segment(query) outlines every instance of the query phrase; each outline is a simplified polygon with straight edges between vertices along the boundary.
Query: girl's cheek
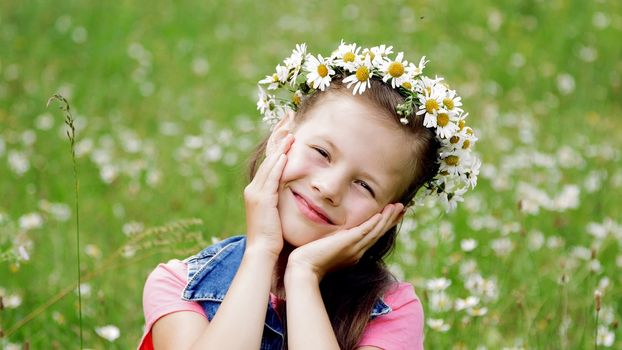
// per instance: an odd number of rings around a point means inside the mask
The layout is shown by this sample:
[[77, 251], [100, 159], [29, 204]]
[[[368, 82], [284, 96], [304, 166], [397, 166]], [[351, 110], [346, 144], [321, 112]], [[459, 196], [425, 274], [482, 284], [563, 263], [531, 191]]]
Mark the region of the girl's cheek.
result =
[[281, 178], [281, 182], [287, 182], [292, 180], [304, 174], [305, 170], [308, 166], [308, 161], [304, 160], [304, 155], [300, 153], [300, 148], [293, 147], [288, 153], [287, 163], [286, 164]]

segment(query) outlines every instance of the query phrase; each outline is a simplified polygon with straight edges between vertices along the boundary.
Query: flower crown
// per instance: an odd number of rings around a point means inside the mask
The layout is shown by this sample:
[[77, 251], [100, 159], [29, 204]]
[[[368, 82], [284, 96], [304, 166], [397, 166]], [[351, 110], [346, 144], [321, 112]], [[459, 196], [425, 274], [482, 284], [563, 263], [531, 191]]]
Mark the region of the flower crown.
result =
[[[324, 91], [330, 84], [333, 77], [341, 77], [348, 88], [353, 87], [352, 94], [363, 94], [371, 85], [371, 78], [377, 77], [398, 91], [405, 99], [404, 103], [397, 105], [396, 110], [402, 124], [408, 124], [410, 114], [424, 115], [424, 126], [435, 130], [436, 138], [440, 144], [438, 155], [439, 171], [433, 179], [424, 185], [425, 191], [420, 191], [415, 201], [424, 197], [434, 197], [441, 201], [447, 211], [454, 209], [459, 201], [463, 201], [463, 194], [470, 188], [475, 188], [481, 162], [472, 152], [472, 147], [477, 140], [472, 129], [464, 124], [468, 113], [463, 112], [461, 98], [443, 82], [443, 77], [430, 78], [421, 74], [427, 62], [423, 56], [417, 65], [403, 59], [403, 52], [399, 52], [395, 58], [388, 57], [393, 53], [391, 46], [382, 45], [370, 48], [362, 48], [354, 43], [348, 44], [342, 41], [338, 48], [329, 57], [315, 56], [307, 53], [306, 44], [298, 44], [289, 57], [284, 60], [284, 64], [276, 65], [276, 72], [259, 81], [259, 93], [257, 107], [268, 124], [273, 125], [280, 120], [288, 109], [296, 111], [302, 100], [303, 95], [308, 95], [318, 90]], [[267, 90], [290, 91], [287, 99], [266, 92], [260, 85], [267, 85]]]

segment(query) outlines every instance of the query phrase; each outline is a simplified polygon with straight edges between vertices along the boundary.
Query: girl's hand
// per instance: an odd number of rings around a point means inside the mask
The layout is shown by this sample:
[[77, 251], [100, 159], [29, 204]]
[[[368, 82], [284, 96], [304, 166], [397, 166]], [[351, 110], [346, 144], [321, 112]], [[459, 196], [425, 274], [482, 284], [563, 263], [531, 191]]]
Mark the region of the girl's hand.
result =
[[395, 203], [386, 205], [382, 212], [376, 214], [360, 225], [350, 229], [338, 231], [328, 236], [306, 244], [297, 248], [290, 254], [286, 271], [286, 275], [296, 272], [311, 273], [320, 281], [327, 272], [356, 264], [370, 247], [374, 245], [387, 230], [397, 224], [403, 215], [403, 204]]
[[293, 135], [287, 134], [269, 152], [257, 171], [251, 183], [247, 185], [244, 191], [247, 231], [247, 248], [256, 248], [260, 251], [272, 254], [277, 258], [283, 246], [283, 240], [280, 219], [277, 207], [280, 178], [287, 160], [287, 153], [294, 139]]

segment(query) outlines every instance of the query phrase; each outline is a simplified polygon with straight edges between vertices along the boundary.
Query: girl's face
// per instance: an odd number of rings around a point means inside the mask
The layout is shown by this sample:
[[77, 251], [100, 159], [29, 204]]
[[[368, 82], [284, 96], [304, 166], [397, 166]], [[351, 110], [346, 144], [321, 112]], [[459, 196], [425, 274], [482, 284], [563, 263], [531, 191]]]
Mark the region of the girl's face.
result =
[[278, 204], [284, 239], [294, 246], [300, 246], [323, 237], [338, 230], [355, 227], [379, 212], [405, 189], [410, 179], [410, 161], [408, 136], [391, 121], [365, 102], [362, 97], [330, 92], [307, 112], [304, 120], [295, 126], [293, 132], [295, 140], [288, 154], [288, 160], [281, 178]]

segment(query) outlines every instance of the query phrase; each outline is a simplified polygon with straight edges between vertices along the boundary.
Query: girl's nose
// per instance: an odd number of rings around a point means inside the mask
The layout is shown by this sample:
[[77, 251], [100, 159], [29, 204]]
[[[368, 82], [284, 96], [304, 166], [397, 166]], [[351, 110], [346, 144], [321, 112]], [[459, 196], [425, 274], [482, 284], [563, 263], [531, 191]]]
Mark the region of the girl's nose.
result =
[[311, 182], [312, 187], [314, 191], [317, 191], [322, 199], [328, 201], [333, 206], [337, 206], [340, 204], [343, 194], [344, 189], [345, 177], [337, 171], [325, 171], [315, 175]]

